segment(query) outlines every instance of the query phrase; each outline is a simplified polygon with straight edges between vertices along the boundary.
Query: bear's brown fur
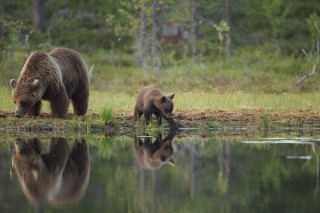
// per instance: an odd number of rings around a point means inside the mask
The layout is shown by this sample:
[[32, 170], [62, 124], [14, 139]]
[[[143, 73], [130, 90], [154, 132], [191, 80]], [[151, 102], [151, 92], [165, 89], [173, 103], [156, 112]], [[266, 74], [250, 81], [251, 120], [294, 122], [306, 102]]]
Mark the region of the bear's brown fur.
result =
[[71, 151], [69, 150], [67, 141], [63, 138], [51, 138], [50, 151], [47, 153], [41, 154], [41, 147], [38, 139], [26, 140], [16, 139], [16, 148], [12, 158], [12, 167], [11, 172], [17, 176], [23, 191], [30, 202], [37, 207], [41, 207], [47, 200], [53, 207], [63, 207], [73, 203], [81, 199], [88, 185], [90, 165], [89, 154], [87, 145], [84, 139], [81, 141], [76, 140]]
[[174, 165], [172, 141], [175, 136], [176, 132], [177, 131], [170, 131], [167, 136], [163, 139], [162, 138], [162, 133], [158, 133], [155, 141], [153, 143], [152, 138], [153, 137], [146, 136], [143, 142], [141, 138], [141, 137], [134, 136], [135, 153], [139, 163], [143, 168], [148, 169], [155, 170], [161, 168], [164, 164], [168, 163], [170, 165]]
[[162, 117], [166, 120], [167, 120], [171, 128], [178, 128], [178, 126], [172, 116], [172, 112], [174, 107], [173, 101], [172, 101], [175, 95], [175, 93], [172, 94], [168, 96], [164, 96], [160, 90], [155, 88], [145, 88], [138, 94], [137, 101], [135, 106], [134, 115], [134, 120], [137, 121], [142, 115], [143, 113], [145, 120], [146, 124], [149, 124], [151, 120], [152, 114], [154, 114], [158, 120], [158, 124], [161, 125], [162, 123]]
[[33, 116], [38, 116], [40, 113], [42, 99], [50, 101], [51, 111], [52, 117], [65, 117], [69, 106], [69, 98], [72, 101], [75, 115], [86, 115], [88, 106], [89, 90], [88, 72], [84, 61], [78, 52], [65, 48], [54, 48], [51, 52], [47, 53], [40, 51], [32, 53], [26, 62], [17, 81], [15, 79], [11, 79], [10, 84], [12, 88], [12, 96], [16, 105], [15, 114], [17, 117], [21, 117], [27, 114]]

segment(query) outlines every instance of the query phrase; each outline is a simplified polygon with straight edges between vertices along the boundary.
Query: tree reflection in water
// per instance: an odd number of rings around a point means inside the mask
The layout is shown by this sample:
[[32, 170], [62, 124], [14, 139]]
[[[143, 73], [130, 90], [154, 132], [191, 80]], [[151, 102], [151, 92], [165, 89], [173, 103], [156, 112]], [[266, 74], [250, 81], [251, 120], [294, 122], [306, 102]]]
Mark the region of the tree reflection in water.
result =
[[152, 171], [151, 206], [152, 212], [156, 212], [157, 206], [156, 198], [157, 188], [157, 179], [156, 170], [160, 169], [163, 165], [168, 164], [174, 167], [174, 162], [173, 158], [174, 154], [172, 144], [172, 142], [177, 132], [177, 131], [171, 129], [164, 139], [162, 136], [162, 132], [158, 132], [156, 137], [154, 141], [152, 136], [147, 135], [141, 136], [134, 135], [134, 145], [135, 155], [140, 167], [140, 192], [142, 207], [145, 202], [145, 192], [147, 191], [146, 182], [146, 169]]

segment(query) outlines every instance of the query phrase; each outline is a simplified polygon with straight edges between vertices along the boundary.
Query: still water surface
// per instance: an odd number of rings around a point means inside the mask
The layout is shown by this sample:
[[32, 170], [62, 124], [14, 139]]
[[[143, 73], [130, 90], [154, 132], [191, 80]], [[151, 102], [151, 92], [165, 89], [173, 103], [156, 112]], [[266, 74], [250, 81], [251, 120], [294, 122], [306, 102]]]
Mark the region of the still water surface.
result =
[[142, 136], [92, 137], [84, 139], [65, 138], [23, 139], [8, 138], [0, 142], [0, 212], [189, 212], [320, 212], [319, 167], [320, 141], [314, 138], [268, 138], [214, 137], [202, 138], [197, 136], [185, 137], [169, 134], [150, 136]]

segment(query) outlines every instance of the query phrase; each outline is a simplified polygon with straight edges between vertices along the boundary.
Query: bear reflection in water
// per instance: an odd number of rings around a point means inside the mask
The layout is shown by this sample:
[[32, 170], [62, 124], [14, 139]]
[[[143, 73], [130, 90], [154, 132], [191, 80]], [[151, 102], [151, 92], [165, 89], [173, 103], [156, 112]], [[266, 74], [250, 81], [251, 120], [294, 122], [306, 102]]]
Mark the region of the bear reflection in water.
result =
[[174, 166], [172, 141], [176, 134], [176, 131], [170, 131], [166, 137], [162, 140], [162, 133], [158, 133], [156, 138], [153, 143], [153, 137], [148, 136], [134, 136], [135, 153], [138, 161], [141, 167], [148, 169], [155, 170], [161, 168], [164, 164], [168, 164]]
[[88, 147], [84, 139], [74, 141], [71, 151], [69, 148], [67, 140], [63, 138], [52, 138], [50, 144], [50, 149], [48, 153], [41, 153], [41, 145], [39, 139], [33, 139], [27, 140], [17, 139], [15, 145], [15, 151], [12, 157], [12, 164], [11, 173], [16, 175], [24, 193], [30, 202], [38, 208], [43, 207], [44, 203], [48, 202], [54, 207], [65, 207], [78, 201], [82, 198], [87, 188], [89, 177], [90, 164]]

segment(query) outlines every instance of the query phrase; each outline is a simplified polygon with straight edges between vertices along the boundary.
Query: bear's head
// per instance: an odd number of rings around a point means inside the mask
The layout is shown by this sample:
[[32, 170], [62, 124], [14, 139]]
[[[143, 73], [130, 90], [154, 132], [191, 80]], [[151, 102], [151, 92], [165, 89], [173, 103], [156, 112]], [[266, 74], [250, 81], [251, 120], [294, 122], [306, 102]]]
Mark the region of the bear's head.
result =
[[50, 68], [51, 61], [49, 57], [46, 53], [39, 51], [32, 53], [26, 62], [22, 69], [19, 79], [16, 81], [15, 79], [11, 79], [10, 84], [12, 88], [12, 96], [13, 100], [16, 105], [15, 114], [17, 117], [21, 117], [28, 113], [35, 104], [40, 101], [47, 87], [44, 81], [45, 78], [50, 78], [50, 74], [48, 71]]
[[11, 172], [15, 173], [20, 177], [24, 177], [28, 176], [32, 178], [34, 182], [38, 177], [38, 173], [43, 170], [44, 166], [44, 164], [39, 153], [39, 149], [36, 144], [37, 144], [37, 141], [32, 141], [33, 145], [25, 141], [26, 140], [17, 139], [15, 145], [15, 150], [14, 154], [12, 158], [12, 163], [13, 167], [11, 168]]
[[[38, 181], [42, 179], [41, 177], [43, 172], [45, 168], [45, 165], [40, 156], [39, 151], [39, 145], [37, 140], [28, 141], [17, 139], [15, 145], [15, 151], [12, 157], [12, 167], [10, 171], [11, 175], [15, 174], [18, 178], [21, 184], [23, 190], [30, 198], [37, 197], [37, 195], [42, 194], [41, 189], [33, 187], [33, 186], [37, 185]], [[33, 201], [35, 200], [31, 199]]]
[[174, 158], [173, 160], [174, 153], [172, 145], [172, 141], [177, 131], [170, 131], [168, 135], [163, 139], [161, 133], [158, 134], [155, 141], [152, 141], [152, 137], [148, 136], [148, 135], [144, 137], [144, 141], [142, 141], [141, 137], [134, 136], [134, 140], [136, 156], [139, 163], [143, 168], [152, 170], [156, 170], [160, 168], [165, 164], [173, 166], [175, 165]]
[[168, 96], [155, 97], [154, 99], [154, 103], [157, 108], [160, 109], [163, 115], [164, 116], [168, 118], [172, 116], [172, 112], [174, 107], [173, 100], [175, 93], [172, 94]]
[[15, 79], [11, 79], [10, 84], [12, 88], [12, 97], [15, 104], [16, 105], [15, 114], [16, 117], [22, 117], [31, 110], [31, 109], [35, 104], [41, 100], [43, 94], [39, 79], [35, 78], [32, 78], [24, 80], [19, 78], [18, 83]]

